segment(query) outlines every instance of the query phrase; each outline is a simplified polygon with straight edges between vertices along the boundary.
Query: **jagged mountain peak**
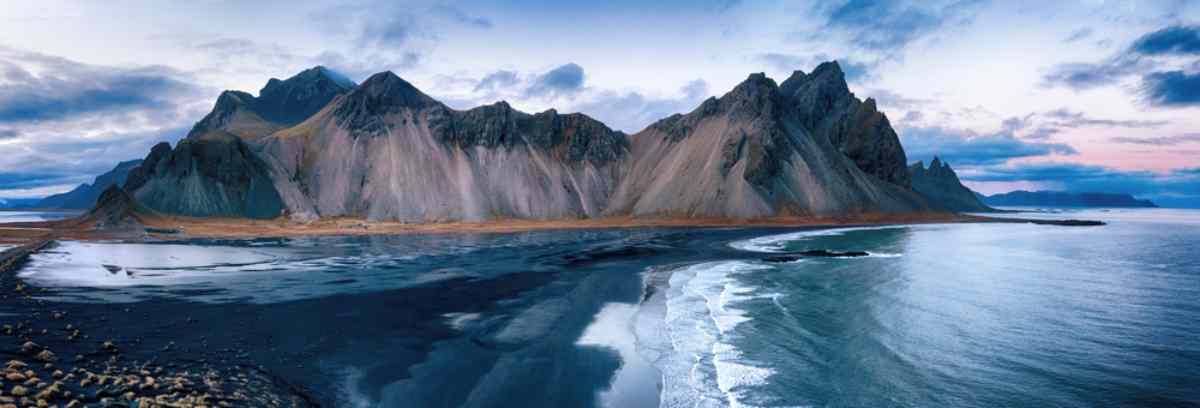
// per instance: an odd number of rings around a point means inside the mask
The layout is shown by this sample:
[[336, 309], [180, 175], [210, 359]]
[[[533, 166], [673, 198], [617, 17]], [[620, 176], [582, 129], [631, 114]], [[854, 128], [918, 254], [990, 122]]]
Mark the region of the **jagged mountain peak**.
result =
[[354, 85], [348, 79], [324, 67], [318, 66], [301, 72], [285, 80], [272, 78], [262, 89], [257, 97], [245, 92], [228, 90], [221, 93], [212, 111], [196, 124], [188, 134], [189, 139], [201, 138], [224, 132], [249, 140], [265, 136], [280, 129], [300, 123], [320, 110], [336, 97], [349, 91]]
[[399, 112], [405, 109], [420, 110], [427, 108], [438, 108], [450, 110], [439, 102], [425, 94], [411, 84], [390, 71], [385, 71], [373, 75], [349, 92], [337, 105], [333, 112], [340, 126], [353, 132], [376, 133], [386, 130], [387, 126], [383, 117], [386, 115]]
[[980, 201], [974, 192], [963, 185], [948, 163], [935, 155], [928, 168], [924, 167], [923, 162], [919, 161], [909, 167], [912, 188], [916, 191], [929, 199], [931, 203], [946, 210], [960, 212], [983, 211], [991, 211], [989, 207]]
[[290, 87], [313, 87], [330, 88], [344, 92], [353, 88], [357, 85], [353, 81], [341, 74], [320, 65], [299, 72], [285, 80], [281, 80], [276, 78], [271, 78], [267, 83], [260, 91], [260, 97], [278, 92]]

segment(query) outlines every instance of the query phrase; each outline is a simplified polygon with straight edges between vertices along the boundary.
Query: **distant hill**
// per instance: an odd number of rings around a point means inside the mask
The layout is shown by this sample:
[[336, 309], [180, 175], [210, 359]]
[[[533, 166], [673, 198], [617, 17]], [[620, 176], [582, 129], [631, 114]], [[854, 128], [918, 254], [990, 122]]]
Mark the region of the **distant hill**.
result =
[[6, 199], [0, 199], [0, 209], [16, 209], [33, 207], [41, 199], [33, 198], [8, 198]]
[[113, 185], [120, 186], [124, 184], [130, 171], [141, 164], [143, 160], [132, 160], [119, 163], [115, 168], [99, 176], [90, 184], [81, 184], [69, 192], [48, 196], [31, 206], [38, 208], [57, 209], [88, 209], [93, 207], [104, 190]]
[[928, 168], [925, 168], [923, 162], [917, 162], [908, 168], [913, 190], [929, 199], [931, 204], [954, 212], [988, 212], [994, 210], [981, 202], [977, 194], [963, 185], [950, 165], [935, 157]]
[[1120, 193], [1085, 192], [1039, 191], [1029, 191], [1019, 190], [1016, 191], [988, 196], [981, 196], [985, 204], [993, 206], [1036, 206], [1059, 207], [1137, 207], [1148, 208], [1159, 206], [1148, 200], [1140, 200], [1128, 194]]

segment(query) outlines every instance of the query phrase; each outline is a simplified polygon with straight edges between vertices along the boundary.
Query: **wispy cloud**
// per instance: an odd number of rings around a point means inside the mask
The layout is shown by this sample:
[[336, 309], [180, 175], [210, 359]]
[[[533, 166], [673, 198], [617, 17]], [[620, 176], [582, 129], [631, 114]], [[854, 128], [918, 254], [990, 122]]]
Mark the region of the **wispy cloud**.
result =
[[969, 130], [935, 127], [909, 127], [901, 129], [900, 134], [903, 145], [910, 161], [922, 160], [928, 161], [937, 156], [957, 165], [966, 166], [974, 166], [1004, 163], [1012, 159], [1053, 155], [1074, 155], [1079, 153], [1072, 146], [1062, 143], [1046, 143], [1021, 140], [1008, 131], [982, 134]]
[[848, 34], [854, 46], [877, 51], [895, 51], [931, 34], [950, 23], [969, 19], [972, 11], [985, 2], [976, 0], [918, 2], [901, 0], [850, 0], [831, 7], [825, 7], [825, 28]]
[[1118, 143], [1159, 146], [1172, 146], [1187, 143], [1200, 143], [1200, 133], [1187, 133], [1184, 134], [1168, 136], [1146, 137], [1143, 138], [1122, 136], [1109, 138], [1110, 141]]
[[576, 93], [584, 88], [585, 74], [583, 68], [577, 64], [573, 63], [567, 63], [542, 74], [536, 77], [528, 87], [524, 93], [528, 96], [555, 96]]
[[11, 124], [62, 120], [83, 115], [140, 110], [172, 110], [178, 98], [194, 96], [199, 89], [187, 81], [187, 75], [169, 68], [156, 66], [133, 68], [120, 68], [93, 66], [43, 54], [0, 47], [0, 121]]
[[433, 6], [432, 11], [436, 14], [449, 19], [454, 22], [473, 27], [483, 29], [489, 29], [495, 25], [490, 19], [483, 17], [469, 14], [457, 7], [447, 4], [440, 4]]

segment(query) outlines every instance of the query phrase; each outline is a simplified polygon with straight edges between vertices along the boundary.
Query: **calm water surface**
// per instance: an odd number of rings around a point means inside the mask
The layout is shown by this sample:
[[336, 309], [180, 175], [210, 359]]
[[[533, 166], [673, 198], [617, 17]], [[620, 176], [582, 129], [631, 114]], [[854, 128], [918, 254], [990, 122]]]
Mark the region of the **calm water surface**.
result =
[[[1176, 406], [1200, 402], [1200, 213], [1186, 210], [1138, 209], [1021, 214], [1029, 217], [1105, 219], [1105, 227], [1075, 228], [1021, 224], [932, 225], [830, 230], [764, 229], [664, 229], [210, 241], [163, 244], [67, 243], [37, 256], [19, 275], [29, 283], [49, 289], [38, 296], [78, 315], [104, 316], [105, 330], [145, 339], [145, 353], [153, 354], [160, 342], [175, 341], [181, 350], [201, 348], [179, 333], [220, 332], [203, 347], [248, 350], [238, 357], [271, 370], [319, 400], [338, 406], [895, 406]], [[869, 257], [768, 263], [761, 260], [771, 253], [808, 249], [863, 250]], [[0, 302], [0, 315], [22, 312]]]

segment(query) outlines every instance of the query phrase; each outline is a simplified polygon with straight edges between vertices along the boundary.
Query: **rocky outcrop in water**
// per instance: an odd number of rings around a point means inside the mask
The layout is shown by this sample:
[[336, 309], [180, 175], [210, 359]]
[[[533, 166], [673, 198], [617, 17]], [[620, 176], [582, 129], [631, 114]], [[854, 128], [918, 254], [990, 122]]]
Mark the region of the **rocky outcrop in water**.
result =
[[922, 162], [917, 162], [908, 168], [913, 189], [928, 199], [930, 203], [942, 209], [957, 212], [989, 212], [994, 210], [981, 202], [975, 193], [963, 185], [950, 165], [935, 157], [927, 169]]
[[34, 207], [52, 209], [88, 209], [94, 207], [101, 193], [111, 186], [123, 186], [130, 171], [141, 164], [142, 159], [120, 162], [115, 168], [95, 178], [91, 184], [82, 184], [68, 192], [48, 196], [38, 202]]

